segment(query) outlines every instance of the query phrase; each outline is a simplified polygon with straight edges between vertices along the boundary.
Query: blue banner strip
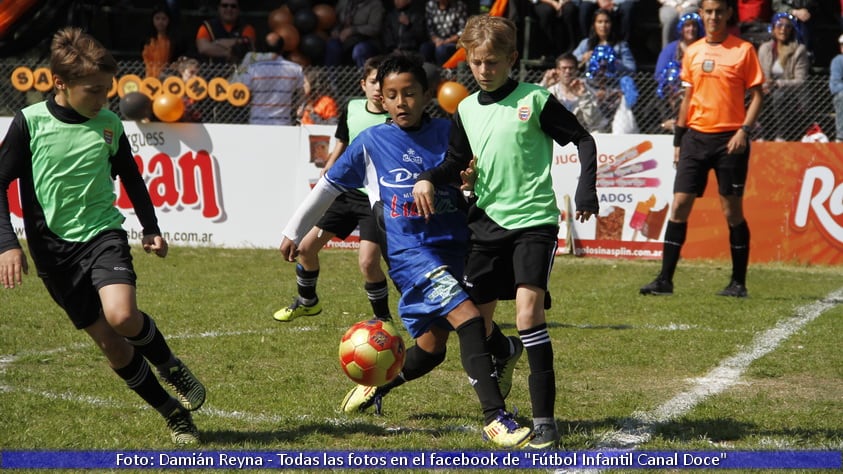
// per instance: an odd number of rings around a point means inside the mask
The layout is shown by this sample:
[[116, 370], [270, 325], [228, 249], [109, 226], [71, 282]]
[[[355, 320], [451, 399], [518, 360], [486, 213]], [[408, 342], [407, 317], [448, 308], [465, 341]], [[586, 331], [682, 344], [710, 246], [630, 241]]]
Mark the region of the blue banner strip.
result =
[[42, 451], [2, 450], [0, 454], [0, 469], [184, 469], [188, 468], [215, 469], [330, 469], [338, 468], [355, 469], [478, 469], [538, 469], [581, 468], [608, 469], [618, 468], [683, 469], [843, 469], [843, 458], [840, 451], [724, 451], [720, 452], [690, 451], [475, 451], [468, 452], [424, 451], [191, 451]]

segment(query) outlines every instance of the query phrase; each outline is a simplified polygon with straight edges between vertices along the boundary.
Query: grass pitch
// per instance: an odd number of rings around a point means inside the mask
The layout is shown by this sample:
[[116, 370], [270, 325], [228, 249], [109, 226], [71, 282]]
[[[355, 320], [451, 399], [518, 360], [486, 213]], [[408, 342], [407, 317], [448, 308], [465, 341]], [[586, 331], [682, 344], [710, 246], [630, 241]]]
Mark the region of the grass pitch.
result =
[[[658, 262], [583, 259], [558, 257], [552, 275], [553, 308], [547, 313], [557, 376], [557, 418], [565, 450], [597, 449], [619, 445], [619, 435], [635, 429], [647, 435], [632, 441], [633, 447], [650, 450], [843, 450], [843, 306], [841, 268], [751, 264], [748, 279], [750, 298], [741, 300], [714, 296], [728, 281], [730, 270], [727, 262], [681, 261], [675, 280], [674, 297], [640, 297], [637, 290], [658, 272]], [[447, 361], [428, 376], [399, 388], [384, 398], [384, 416], [341, 414], [338, 404], [352, 385], [338, 367], [338, 339], [351, 324], [370, 316], [354, 252], [324, 250], [318, 289], [325, 310], [318, 316], [281, 324], [270, 317], [273, 311], [290, 303], [295, 293], [294, 265], [283, 262], [276, 250], [173, 248], [165, 260], [134, 250], [140, 307], [153, 316], [174, 350], [208, 387], [208, 402], [193, 416], [204, 438], [203, 450], [483, 450], [491, 447], [480, 439], [481, 416], [476, 398], [461, 369], [456, 337], [451, 337]], [[163, 419], [125, 387], [84, 332], [77, 331], [49, 297], [32, 269], [21, 288], [0, 291], [0, 449], [173, 450]], [[522, 421], [530, 423], [527, 356], [518, 363], [509, 405], [519, 407]], [[496, 319], [506, 334], [515, 334], [513, 305], [502, 301]], [[391, 303], [394, 309], [398, 294], [392, 288]]]

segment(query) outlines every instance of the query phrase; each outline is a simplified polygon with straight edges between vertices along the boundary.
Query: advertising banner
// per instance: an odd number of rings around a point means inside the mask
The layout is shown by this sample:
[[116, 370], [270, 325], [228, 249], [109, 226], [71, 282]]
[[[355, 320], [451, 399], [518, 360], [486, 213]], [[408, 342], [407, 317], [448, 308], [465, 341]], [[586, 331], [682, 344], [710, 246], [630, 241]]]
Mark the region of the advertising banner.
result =
[[[124, 122], [126, 135], [156, 207], [160, 226], [172, 245], [275, 248], [280, 243], [283, 226], [318, 178], [335, 143], [333, 125], [300, 127], [208, 124], [175, 124]], [[573, 222], [574, 197], [581, 168], [575, 146], [555, 146], [552, 171], [560, 210], [560, 251], [587, 257], [660, 259], [665, 225], [669, 218], [674, 174], [672, 137], [667, 135], [595, 135], [598, 151], [598, 179], [599, 215], [585, 223]], [[749, 176], [745, 194], [745, 211], [752, 235], [751, 262], [777, 261], [819, 264], [843, 264], [843, 144], [753, 142], [751, 151]], [[728, 233], [712, 173], [705, 195], [696, 201], [682, 258], [729, 259]], [[133, 241], [139, 241], [142, 230], [118, 181], [116, 205], [127, 215], [125, 226]], [[25, 238], [17, 186], [14, 182], [8, 191], [13, 225], [20, 238]], [[329, 247], [356, 248], [354, 234], [345, 243], [333, 242]], [[0, 130], [4, 134], [12, 118], [0, 117]]]

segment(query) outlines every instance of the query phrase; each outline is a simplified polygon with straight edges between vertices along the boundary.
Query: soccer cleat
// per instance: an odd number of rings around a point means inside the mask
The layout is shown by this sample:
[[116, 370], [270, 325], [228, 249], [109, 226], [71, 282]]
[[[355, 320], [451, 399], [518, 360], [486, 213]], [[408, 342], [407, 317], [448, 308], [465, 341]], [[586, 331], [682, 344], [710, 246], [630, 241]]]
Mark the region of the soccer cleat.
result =
[[162, 373], [161, 376], [164, 381], [177, 394], [180, 404], [187, 410], [193, 411], [199, 409], [205, 401], [206, 395], [205, 388], [186, 366], [180, 360], [176, 365], [170, 368], [166, 373]]
[[295, 298], [294, 302], [288, 307], [280, 309], [273, 314], [273, 318], [277, 321], [284, 322], [288, 322], [302, 316], [316, 316], [322, 312], [321, 304], [318, 299], [313, 305], [308, 306], [303, 303], [300, 298]]
[[640, 288], [640, 294], [645, 295], [657, 295], [655, 296], [672, 295], [673, 293], [673, 286], [672, 282], [667, 281], [660, 278], [656, 278], [655, 280], [648, 284]]
[[520, 448], [529, 442], [533, 431], [529, 428], [520, 426], [511, 414], [500, 409], [495, 419], [483, 428], [483, 436], [484, 440], [490, 441], [499, 447], [508, 448]]
[[717, 293], [717, 295], [722, 296], [741, 298], [745, 298], [748, 297], [748, 294], [746, 286], [737, 282], [733, 280], [729, 284], [726, 288]]
[[495, 366], [500, 393], [504, 399], [508, 396], [512, 388], [514, 369], [517, 362], [521, 356], [524, 348], [523, 344], [519, 338], [514, 336], [509, 336], [508, 338], [514, 348], [514, 352], [506, 359], [498, 360], [495, 361]]
[[190, 412], [181, 407], [176, 407], [167, 417], [167, 425], [171, 433], [171, 440], [177, 445], [191, 445], [200, 443], [199, 433], [192, 419]]
[[375, 405], [375, 414], [379, 415], [382, 414], [382, 394], [377, 393], [377, 387], [361, 385], [357, 385], [351, 390], [347, 394], [341, 404], [341, 410], [346, 413], [363, 412], [371, 406]]
[[535, 427], [533, 438], [528, 443], [526, 447], [527, 449], [542, 450], [552, 449], [556, 447], [559, 439], [558, 431], [555, 425], [549, 424], [540, 424]]

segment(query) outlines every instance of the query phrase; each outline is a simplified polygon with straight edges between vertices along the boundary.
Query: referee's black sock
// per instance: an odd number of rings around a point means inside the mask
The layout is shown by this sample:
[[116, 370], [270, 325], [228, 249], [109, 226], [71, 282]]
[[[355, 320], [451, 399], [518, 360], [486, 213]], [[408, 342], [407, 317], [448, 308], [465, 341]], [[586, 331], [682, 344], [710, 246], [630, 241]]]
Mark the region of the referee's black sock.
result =
[[729, 235], [732, 263], [732, 280], [745, 286], [750, 246], [750, 232], [746, 220], [735, 226], [729, 226], [730, 233]]
[[485, 327], [483, 319], [479, 315], [456, 328], [459, 339], [461, 360], [464, 369], [478, 397], [485, 419], [485, 424], [492, 422], [500, 410], [505, 409], [505, 403], [499, 389], [491, 356], [486, 348], [485, 333]]
[[661, 279], [669, 282], [673, 282], [674, 273], [680, 258], [681, 249], [686, 239], [687, 231], [687, 222], [681, 222], [668, 221], [664, 237], [662, 267], [660, 275]]
[[553, 364], [553, 350], [546, 323], [543, 323], [535, 327], [518, 331], [527, 353], [530, 370], [528, 381], [534, 419], [553, 419], [554, 413], [556, 393], [555, 376]]

